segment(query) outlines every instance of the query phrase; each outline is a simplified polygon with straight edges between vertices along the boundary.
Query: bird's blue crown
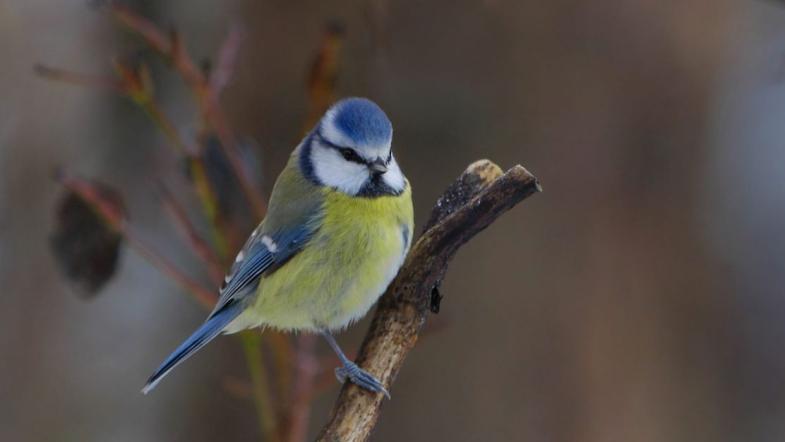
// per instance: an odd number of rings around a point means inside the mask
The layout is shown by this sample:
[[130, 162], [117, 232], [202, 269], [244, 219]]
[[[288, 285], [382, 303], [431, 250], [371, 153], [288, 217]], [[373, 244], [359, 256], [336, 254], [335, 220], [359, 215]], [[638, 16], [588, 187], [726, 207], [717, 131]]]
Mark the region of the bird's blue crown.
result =
[[392, 124], [382, 109], [376, 103], [364, 98], [346, 98], [334, 104], [328, 112], [333, 127], [344, 137], [351, 141], [357, 147], [385, 145], [391, 143], [392, 133]]

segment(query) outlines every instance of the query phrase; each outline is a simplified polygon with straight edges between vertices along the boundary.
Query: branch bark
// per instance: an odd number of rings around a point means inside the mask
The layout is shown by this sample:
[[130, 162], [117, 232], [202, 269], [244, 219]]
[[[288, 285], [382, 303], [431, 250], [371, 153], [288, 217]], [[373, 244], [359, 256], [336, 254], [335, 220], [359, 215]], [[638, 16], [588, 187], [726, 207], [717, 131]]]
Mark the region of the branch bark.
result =
[[[399, 273], [380, 300], [368, 332], [361, 347], [357, 361], [358, 365], [376, 376], [386, 385], [388, 390], [399, 371], [405, 358], [414, 345], [431, 309], [438, 310], [439, 295], [438, 289], [451, 259], [460, 247], [493, 222], [503, 213], [527, 197], [541, 190], [538, 180], [519, 164], [505, 173], [495, 164], [487, 160], [480, 160], [470, 165], [438, 200], [425, 227], [424, 232], [414, 245]], [[343, 387], [331, 414], [331, 418], [318, 437], [318, 441], [364, 441], [368, 439], [378, 419], [384, 395], [369, 392], [347, 382]]]

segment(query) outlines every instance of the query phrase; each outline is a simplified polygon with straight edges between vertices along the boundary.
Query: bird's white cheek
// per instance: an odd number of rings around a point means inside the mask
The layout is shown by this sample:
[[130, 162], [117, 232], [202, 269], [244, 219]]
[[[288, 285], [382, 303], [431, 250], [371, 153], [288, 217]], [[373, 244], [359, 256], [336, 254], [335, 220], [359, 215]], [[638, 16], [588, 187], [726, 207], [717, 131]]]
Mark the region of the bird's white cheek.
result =
[[393, 189], [400, 192], [404, 189], [405, 184], [405, 180], [402, 172], [400, 168], [394, 158], [393, 159], [388, 166], [388, 170], [383, 176], [384, 181]]
[[368, 178], [368, 169], [363, 165], [346, 161], [333, 151], [316, 145], [312, 150], [311, 157], [314, 173], [319, 181], [327, 186], [336, 188], [341, 191], [348, 194], [353, 195], [358, 193]]

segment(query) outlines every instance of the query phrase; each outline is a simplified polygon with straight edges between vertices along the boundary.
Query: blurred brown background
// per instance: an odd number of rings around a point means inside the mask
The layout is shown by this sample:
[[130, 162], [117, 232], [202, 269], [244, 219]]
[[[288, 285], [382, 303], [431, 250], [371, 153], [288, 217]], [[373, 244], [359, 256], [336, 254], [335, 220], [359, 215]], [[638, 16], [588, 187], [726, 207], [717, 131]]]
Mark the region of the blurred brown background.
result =
[[[384, 407], [375, 440], [698, 441], [785, 441], [785, 234], [785, 5], [775, 2], [612, 0], [391, 2], [384, 1], [180, 1], [126, 3], [163, 24], [176, 24], [193, 54], [213, 55], [230, 25], [243, 24], [247, 34], [234, 79], [222, 99], [232, 125], [260, 145], [267, 190], [297, 140], [306, 114], [305, 75], [327, 20], [339, 19], [347, 26], [338, 92], [373, 97], [394, 121], [396, 155], [414, 186], [418, 221], [421, 225], [438, 193], [471, 161], [487, 156], [505, 167], [520, 162], [540, 178], [546, 190], [512, 211], [461, 251], [447, 275], [442, 311], [407, 361]], [[111, 72], [110, 58], [128, 48], [127, 37], [104, 15], [80, 2], [10, 0], [0, 3], [0, 352], [0, 441], [252, 440], [258, 435], [252, 402], [230, 396], [220, 385], [224, 376], [247, 376], [238, 342], [223, 337], [205, 349], [147, 398], [138, 392], [151, 369], [203, 319], [204, 312], [177, 287], [130, 250], [123, 253], [118, 274], [94, 301], [77, 298], [54, 266], [48, 247], [54, 203], [62, 190], [48, 177], [55, 166], [107, 181], [124, 192], [135, 227], [175, 261], [192, 270], [199, 267], [165, 219], [155, 198], [155, 175], [173, 167], [160, 134], [136, 107], [110, 93], [46, 81], [32, 74], [37, 61], [93, 73]], [[161, 100], [182, 126], [192, 120], [192, 102], [174, 75], [163, 70], [154, 72]], [[326, 419], [338, 387], [319, 398], [311, 421], [314, 434]], [[340, 339], [355, 349], [368, 323], [363, 321]]]

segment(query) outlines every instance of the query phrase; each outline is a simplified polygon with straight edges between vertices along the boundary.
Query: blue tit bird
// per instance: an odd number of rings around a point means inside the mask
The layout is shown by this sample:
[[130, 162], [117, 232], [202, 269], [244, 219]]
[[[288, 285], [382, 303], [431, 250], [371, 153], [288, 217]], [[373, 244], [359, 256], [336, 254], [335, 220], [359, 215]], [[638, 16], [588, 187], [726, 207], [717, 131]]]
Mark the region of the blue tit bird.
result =
[[381, 108], [366, 98], [348, 98], [335, 103], [292, 153], [285, 168], [277, 178], [269, 202], [267, 215], [253, 232], [239, 253], [221, 289], [217, 304], [204, 323], [173, 352], [151, 376], [142, 391], [148, 393], [174, 368], [221, 333], [232, 333], [256, 327], [271, 327], [281, 330], [321, 333], [343, 365], [335, 370], [340, 382], [348, 380], [370, 391], [388, 394], [381, 382], [346, 357], [332, 335], [365, 315], [396, 275], [410, 247], [413, 228], [413, 211], [410, 186], [396, 161], [392, 151], [392, 124]]

